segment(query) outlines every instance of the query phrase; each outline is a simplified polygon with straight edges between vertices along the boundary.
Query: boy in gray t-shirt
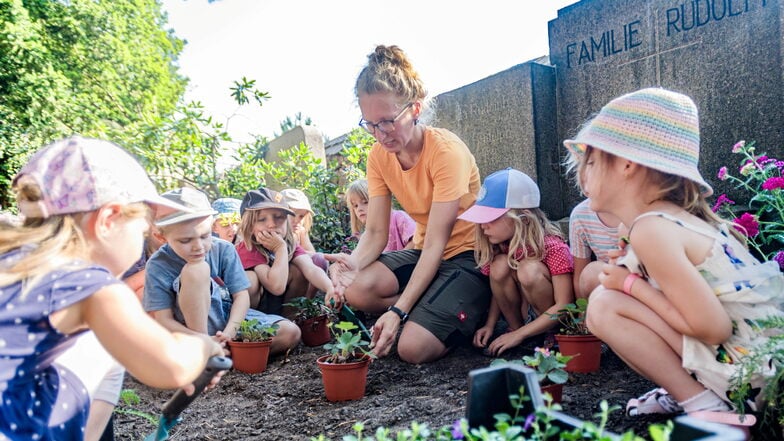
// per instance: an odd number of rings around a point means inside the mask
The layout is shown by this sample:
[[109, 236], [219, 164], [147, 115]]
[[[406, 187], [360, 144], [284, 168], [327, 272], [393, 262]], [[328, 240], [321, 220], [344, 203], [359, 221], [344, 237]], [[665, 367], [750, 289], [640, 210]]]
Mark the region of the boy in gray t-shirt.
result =
[[272, 342], [271, 353], [283, 352], [297, 345], [300, 339], [300, 329], [293, 323], [280, 316], [267, 314], [249, 308], [248, 281], [234, 246], [228, 242], [212, 237], [213, 211], [205, 194], [189, 187], [166, 192], [162, 196], [188, 207], [191, 211], [177, 211], [161, 218], [155, 224], [168, 242], [151, 256], [146, 265], [145, 289], [143, 304], [146, 311], [150, 312], [157, 321], [171, 331], [207, 333], [222, 342], [233, 339], [242, 320], [256, 318], [263, 323], [280, 325], [278, 331]]

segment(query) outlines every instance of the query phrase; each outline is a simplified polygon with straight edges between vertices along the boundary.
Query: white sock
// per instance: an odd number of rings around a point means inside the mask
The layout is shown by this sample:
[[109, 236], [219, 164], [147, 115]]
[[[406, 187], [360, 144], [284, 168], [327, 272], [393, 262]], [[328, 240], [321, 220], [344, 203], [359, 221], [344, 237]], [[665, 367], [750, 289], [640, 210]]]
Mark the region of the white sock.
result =
[[698, 411], [727, 411], [731, 409], [719, 396], [709, 389], [691, 397], [684, 401], [678, 403], [684, 410], [687, 413]]

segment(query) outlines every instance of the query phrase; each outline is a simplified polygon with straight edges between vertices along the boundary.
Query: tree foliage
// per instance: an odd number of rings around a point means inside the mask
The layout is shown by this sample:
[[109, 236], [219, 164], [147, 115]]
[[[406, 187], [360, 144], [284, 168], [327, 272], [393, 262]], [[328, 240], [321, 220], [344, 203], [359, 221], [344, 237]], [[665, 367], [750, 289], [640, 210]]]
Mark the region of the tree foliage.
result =
[[[163, 120], [172, 118], [183, 94], [187, 80], [177, 72], [176, 61], [184, 42], [165, 29], [166, 19], [157, 0], [118, 0], [110, 2], [75, 0], [64, 2], [48, 0], [0, 0], [0, 159], [0, 205], [7, 206], [9, 180], [32, 151], [55, 139], [74, 134], [112, 139], [137, 153], [154, 148], [155, 132], [151, 127], [161, 128]], [[148, 154], [148, 165], [164, 159], [160, 154], [151, 159]]]
[[220, 196], [241, 198], [249, 190], [263, 186], [278, 190], [286, 188], [296, 188], [302, 190], [308, 197], [315, 214], [311, 231], [311, 237], [317, 249], [327, 252], [339, 251], [350, 231], [348, 223], [348, 212], [342, 197], [346, 183], [365, 175], [367, 154], [373, 143], [373, 138], [361, 129], [357, 129], [349, 134], [341, 152], [337, 157], [326, 164], [319, 158], [315, 157], [309, 147], [302, 143], [296, 146], [280, 151], [276, 162], [269, 162], [257, 155], [257, 146], [245, 145], [234, 158], [240, 165], [226, 171], [218, 184]]
[[[126, 148], [137, 157], [161, 190], [187, 185], [204, 190], [211, 198], [226, 197], [240, 198], [249, 190], [264, 185], [279, 189], [286, 187], [300, 188], [308, 195], [316, 213], [311, 234], [317, 247], [326, 251], [338, 250], [348, 231], [346, 210], [341, 196], [347, 182], [364, 175], [367, 151], [372, 144], [372, 137], [357, 129], [349, 135], [341, 156], [327, 164], [316, 158], [307, 146], [300, 145], [279, 154], [279, 162], [270, 163], [264, 160], [267, 144], [266, 137], [259, 135], [249, 144], [234, 144], [223, 122], [215, 121], [198, 102], [184, 103], [183, 98], [187, 79], [179, 74], [176, 61], [185, 43], [167, 29], [166, 17], [157, 0], [118, 0], [110, 2], [87, 0], [56, 1], [50, 0], [0, 0], [0, 209], [11, 207], [10, 180], [33, 151], [54, 140], [74, 134], [109, 139]], [[239, 105], [263, 105], [270, 95], [258, 89], [255, 80], [243, 77], [230, 88], [230, 94]], [[227, 153], [226, 146], [232, 146], [237, 166], [222, 173], [217, 167], [218, 159]], [[281, 130], [285, 131], [301, 124], [311, 124], [311, 119], [298, 114], [281, 122]]]

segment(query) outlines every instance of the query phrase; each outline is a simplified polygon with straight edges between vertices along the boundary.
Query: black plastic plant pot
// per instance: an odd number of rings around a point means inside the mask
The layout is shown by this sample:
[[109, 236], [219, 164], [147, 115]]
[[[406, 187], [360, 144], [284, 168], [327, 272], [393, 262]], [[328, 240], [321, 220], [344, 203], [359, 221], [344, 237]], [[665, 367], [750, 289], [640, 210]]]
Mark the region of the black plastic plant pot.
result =
[[673, 431], [670, 437], [670, 441], [692, 441], [696, 440], [703, 441], [742, 441], [748, 438], [742, 429], [726, 425], [704, 421], [684, 415], [674, 419], [674, 426]]
[[477, 428], [483, 426], [489, 430], [493, 430], [495, 423], [494, 415], [501, 413], [514, 415], [516, 410], [510, 401], [509, 396], [519, 394], [520, 385], [524, 386], [524, 394], [530, 397], [530, 400], [523, 401], [519, 414], [528, 415], [538, 408], [544, 406], [536, 373], [532, 369], [515, 364], [506, 364], [469, 371], [469, 392], [466, 405], [466, 417], [471, 428]]
[[[520, 386], [524, 386], [524, 395], [530, 398], [523, 401], [518, 415], [530, 415], [536, 408], [541, 409], [545, 407], [535, 370], [517, 364], [506, 364], [469, 371], [469, 390], [466, 407], [466, 416], [470, 428], [484, 427], [489, 430], [494, 430], [496, 421], [493, 415], [500, 414], [514, 415], [516, 411], [508, 396], [519, 394]], [[731, 426], [700, 420], [685, 415], [674, 418], [674, 428], [669, 441], [741, 441], [748, 438], [742, 429]], [[565, 431], [570, 431], [583, 425], [583, 421], [557, 411], [548, 411], [551, 417], [551, 424]], [[618, 439], [619, 435], [609, 432], [604, 433], [612, 439]]]

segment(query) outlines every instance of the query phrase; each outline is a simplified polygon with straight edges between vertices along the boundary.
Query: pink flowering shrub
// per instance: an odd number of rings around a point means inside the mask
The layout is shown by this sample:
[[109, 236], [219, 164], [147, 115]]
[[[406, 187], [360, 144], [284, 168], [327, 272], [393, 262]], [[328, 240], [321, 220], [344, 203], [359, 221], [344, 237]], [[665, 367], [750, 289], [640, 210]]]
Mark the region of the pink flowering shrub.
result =
[[720, 168], [717, 174], [718, 179], [735, 183], [737, 188], [744, 190], [748, 194], [749, 200], [738, 209], [738, 205], [724, 194], [718, 196], [712, 210], [734, 221], [735, 227], [745, 235], [750, 248], [763, 260], [776, 260], [784, 271], [784, 178], [782, 171], [784, 167], [784, 161], [763, 154], [757, 155], [753, 142], [740, 141], [733, 146], [732, 152], [742, 156], [737, 175], [732, 174], [726, 166]]

